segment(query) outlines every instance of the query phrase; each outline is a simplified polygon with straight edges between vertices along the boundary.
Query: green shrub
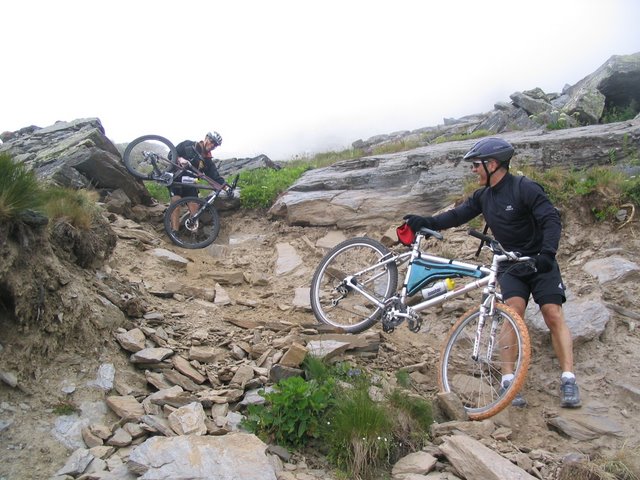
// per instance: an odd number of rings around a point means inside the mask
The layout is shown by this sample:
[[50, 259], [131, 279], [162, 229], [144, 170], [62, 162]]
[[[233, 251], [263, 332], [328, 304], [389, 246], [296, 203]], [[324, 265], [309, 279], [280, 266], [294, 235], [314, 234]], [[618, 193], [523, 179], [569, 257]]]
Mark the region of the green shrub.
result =
[[0, 155], [0, 221], [4, 222], [12, 220], [16, 218], [22, 213], [27, 210], [37, 210], [42, 206], [41, 189], [33, 171], [29, 171], [23, 163], [15, 163], [8, 154], [4, 153]]
[[300, 377], [291, 377], [280, 381], [275, 387], [275, 391], [265, 394], [266, 403], [262, 405], [249, 405], [247, 419], [242, 423], [246, 428], [262, 437], [285, 446], [301, 447], [312, 438], [316, 438], [320, 435], [321, 423], [325, 413], [331, 404], [331, 398], [333, 387], [332, 381], [321, 383], [314, 380], [306, 381]]

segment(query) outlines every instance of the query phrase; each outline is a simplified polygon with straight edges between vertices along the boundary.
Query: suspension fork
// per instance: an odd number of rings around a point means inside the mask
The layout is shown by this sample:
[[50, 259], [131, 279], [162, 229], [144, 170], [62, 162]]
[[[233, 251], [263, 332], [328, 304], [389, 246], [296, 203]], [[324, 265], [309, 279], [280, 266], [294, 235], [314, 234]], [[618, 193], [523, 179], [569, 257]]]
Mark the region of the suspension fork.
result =
[[212, 205], [219, 194], [219, 191], [216, 191], [215, 193], [209, 196], [206, 200], [205, 204], [201, 204], [203, 205], [189, 218], [193, 221], [197, 221], [199, 218], [205, 211], [207, 207]]
[[[480, 357], [480, 347], [482, 334], [487, 317], [488, 317], [493, 319], [495, 308], [495, 294], [489, 292], [490, 288], [484, 288], [483, 293], [482, 302], [480, 306], [480, 310], [474, 341], [472, 356], [473, 361], [478, 361]], [[492, 324], [489, 333], [489, 340], [487, 344], [486, 358], [491, 358], [494, 349], [498, 322], [492, 319]]]

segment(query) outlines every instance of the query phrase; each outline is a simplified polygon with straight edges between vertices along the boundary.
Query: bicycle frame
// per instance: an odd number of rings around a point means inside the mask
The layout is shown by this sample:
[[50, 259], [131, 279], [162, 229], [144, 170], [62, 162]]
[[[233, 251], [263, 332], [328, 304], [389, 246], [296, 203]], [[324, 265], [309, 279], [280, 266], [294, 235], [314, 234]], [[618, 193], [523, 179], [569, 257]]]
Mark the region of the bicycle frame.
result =
[[[176, 162], [168, 159], [166, 160], [177, 169], [175, 172], [170, 173], [170, 177], [156, 173], [153, 180], [164, 184], [168, 187], [172, 185], [181, 185], [190, 186], [199, 189], [213, 190], [218, 191], [222, 189], [223, 185], [217, 182], [206, 175], [189, 163], [185, 166], [182, 166]], [[209, 184], [207, 185], [198, 184], [194, 183], [178, 182], [173, 180], [175, 176], [179, 175], [181, 173], [188, 173], [193, 174], [196, 178], [204, 180]], [[151, 164], [155, 172], [159, 171], [157, 167], [158, 162], [157, 153], [149, 152], [145, 157]]]
[[[439, 382], [441, 390], [458, 394], [473, 420], [487, 418], [507, 406], [524, 382], [530, 359], [530, 343], [526, 325], [516, 310], [503, 302], [498, 285], [498, 272], [506, 271], [518, 262], [525, 262], [535, 269], [533, 259], [505, 249], [495, 240], [476, 231], [469, 231], [470, 235], [485, 241], [492, 254], [490, 263], [484, 265], [456, 260], [428, 253], [428, 248], [421, 249], [422, 240], [432, 237], [444, 239], [438, 232], [423, 228], [418, 231], [409, 249], [391, 251], [378, 241], [363, 236], [341, 242], [325, 255], [312, 277], [310, 297], [312, 310], [318, 320], [351, 333], [359, 333], [379, 322], [384, 333], [389, 333], [404, 322], [412, 333], [422, 332], [423, 317], [420, 313], [454, 298], [461, 297], [474, 290], [482, 290], [482, 297], [457, 320], [451, 324], [440, 355]], [[423, 299], [421, 290], [443, 279], [460, 279], [454, 287], [450, 282], [434, 297], [430, 296], [433, 289]], [[506, 390], [501, 390], [499, 375], [514, 373], [514, 380]]]
[[[345, 284], [385, 311], [382, 325], [387, 328], [393, 328], [404, 320], [408, 322], [410, 330], [419, 330], [420, 322], [417, 313], [442, 304], [448, 300], [458, 297], [477, 289], [483, 289], [482, 301], [480, 305], [480, 317], [474, 346], [473, 357], [477, 359], [481, 333], [485, 317], [494, 315], [495, 299], [502, 300], [497, 290], [497, 274], [499, 264], [505, 260], [528, 261], [530, 257], [517, 257], [513, 254], [493, 254], [491, 267], [463, 262], [425, 253], [420, 248], [423, 239], [427, 237], [426, 233], [419, 232], [410, 251], [391, 255], [377, 263], [344, 279]], [[367, 272], [375, 270], [392, 262], [399, 266], [408, 262], [408, 266], [400, 293], [386, 299], [378, 299], [365, 290], [365, 285], [360, 285], [357, 279]], [[477, 277], [478, 279], [411, 306], [407, 306], [407, 298], [418, 293], [421, 287], [435, 280], [448, 277]], [[491, 350], [492, 348], [496, 325], [491, 328]], [[436, 232], [429, 232], [431, 236], [441, 239], [441, 235]], [[373, 283], [382, 273], [369, 279], [367, 283]], [[414, 273], [418, 267], [423, 267], [425, 271]], [[391, 319], [390, 325], [384, 325], [385, 319]]]

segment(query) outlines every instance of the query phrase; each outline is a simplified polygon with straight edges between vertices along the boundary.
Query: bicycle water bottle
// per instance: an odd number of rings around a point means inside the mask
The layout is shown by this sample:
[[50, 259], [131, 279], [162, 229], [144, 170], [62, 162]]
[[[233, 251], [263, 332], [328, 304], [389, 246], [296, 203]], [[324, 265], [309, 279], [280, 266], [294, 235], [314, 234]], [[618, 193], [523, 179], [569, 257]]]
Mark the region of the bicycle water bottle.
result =
[[187, 176], [183, 176], [181, 180], [182, 183], [187, 183], [192, 184], [196, 182], [196, 178]]
[[455, 285], [454, 281], [450, 278], [446, 278], [445, 280], [439, 281], [435, 283], [431, 286], [420, 290], [424, 300], [428, 300], [436, 297], [449, 291], [453, 289]]

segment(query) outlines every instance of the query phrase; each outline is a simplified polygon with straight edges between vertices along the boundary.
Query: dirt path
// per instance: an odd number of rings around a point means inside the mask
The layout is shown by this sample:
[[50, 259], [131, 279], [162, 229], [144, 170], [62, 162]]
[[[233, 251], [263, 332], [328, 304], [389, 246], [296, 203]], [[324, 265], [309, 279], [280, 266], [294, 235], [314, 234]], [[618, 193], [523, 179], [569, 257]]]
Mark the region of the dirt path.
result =
[[[157, 235], [161, 246], [191, 261], [186, 268], [173, 266], [149, 254], [150, 246], [134, 240], [120, 240], [107, 266], [97, 275], [107, 275], [152, 292], [176, 283], [183, 287], [214, 288], [221, 275], [239, 271], [241, 282], [221, 285], [230, 302], [225, 305], [215, 305], [178, 295], [168, 299], [147, 293], [144, 297], [149, 311], [161, 313], [166, 320], [164, 325], [180, 348], [186, 349], [205, 333], [223, 345], [233, 336], [253, 336], [255, 332], [240, 329], [228, 321], [238, 319], [311, 325], [316, 321], [309, 310], [293, 307], [295, 289], [307, 287], [322, 253], [314, 244], [330, 230], [326, 228], [291, 227], [254, 212], [223, 214], [223, 226], [219, 239], [211, 247], [201, 250], [184, 250], [171, 245], [158, 227], [144, 227]], [[533, 362], [524, 392], [530, 406], [522, 410], [511, 408], [491, 420], [512, 430], [511, 443], [525, 450], [542, 449], [561, 455], [576, 451], [592, 455], [602, 447], [604, 452], [638, 443], [640, 375], [636, 366], [640, 353], [639, 330], [632, 330], [627, 318], [614, 313], [602, 337], [575, 347], [576, 363], [585, 406], [580, 411], [605, 416], [622, 429], [617, 436], [605, 435], [586, 441], [571, 439], [549, 428], [548, 419], [559, 414], [557, 384], [558, 367], [548, 339], [541, 334], [534, 338]], [[34, 358], [12, 350], [11, 362], [33, 362], [36, 366], [34, 376], [21, 379], [20, 388], [11, 388], [0, 381], [0, 480], [36, 478], [46, 478], [64, 463], [69, 451], [49, 433], [59, 419], [60, 408], [66, 404], [99, 409], [105, 394], [86, 385], [94, 380], [100, 364], [111, 363], [134, 384], [145, 389], [144, 379], [129, 364], [127, 355], [112, 338], [106, 338], [88, 348], [71, 342], [53, 359]], [[383, 334], [383, 341], [377, 358], [356, 360], [374, 368], [393, 373], [403, 366], [426, 362], [414, 384], [414, 390], [431, 397], [437, 392], [437, 361], [441, 343], [452, 319], [474, 301], [468, 300], [426, 315], [422, 333], [414, 334], [401, 327], [391, 334]], [[565, 248], [560, 257], [566, 284], [580, 295], [593, 294], [594, 283], [581, 269], [582, 261], [576, 260], [579, 251], [602, 256], [602, 249], [610, 248], [625, 252], [637, 252], [639, 247], [634, 225], [622, 232], [608, 231], [605, 237], [594, 228], [569, 223], [565, 230]], [[634, 281], [608, 287], [604, 300], [640, 312], [640, 295]], [[275, 274], [278, 244], [292, 245], [304, 262], [291, 273]], [[29, 334], [4, 323], [3, 339], [4, 348]], [[464, 245], [462, 232], [447, 233], [452, 245]], [[343, 232], [348, 236], [368, 234], [379, 239], [381, 232]]]

